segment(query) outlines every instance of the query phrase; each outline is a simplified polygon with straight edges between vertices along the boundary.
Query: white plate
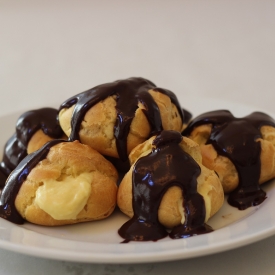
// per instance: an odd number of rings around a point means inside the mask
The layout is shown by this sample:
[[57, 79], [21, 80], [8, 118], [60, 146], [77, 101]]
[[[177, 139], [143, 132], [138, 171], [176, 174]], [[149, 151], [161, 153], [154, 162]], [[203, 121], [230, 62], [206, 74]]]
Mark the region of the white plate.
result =
[[[112, 216], [105, 220], [83, 224], [51, 228], [34, 225], [27, 223], [21, 226], [12, 223], [0, 218], [0, 244], [1, 248], [39, 257], [80, 262], [99, 263], [133, 263], [167, 261], [201, 256], [227, 250], [249, 244], [275, 234], [275, 181], [271, 181], [264, 186], [268, 197], [260, 206], [250, 208], [241, 212], [225, 203], [221, 210], [207, 223], [216, 230], [212, 233], [179, 240], [172, 240], [168, 238], [155, 242], [139, 242], [121, 243], [122, 240], [117, 233], [118, 228], [128, 219], [117, 210]], [[235, 116], [245, 116], [256, 109], [245, 105], [215, 100], [204, 99], [199, 101], [195, 98], [178, 95], [179, 99], [183, 107], [192, 112], [194, 116], [206, 111], [224, 108], [231, 110]], [[5, 129], [5, 133], [1, 133], [0, 142], [2, 148], [7, 139], [14, 131], [16, 119], [22, 112], [0, 118], [1, 129]], [[33, 109], [45, 106], [37, 106]]]

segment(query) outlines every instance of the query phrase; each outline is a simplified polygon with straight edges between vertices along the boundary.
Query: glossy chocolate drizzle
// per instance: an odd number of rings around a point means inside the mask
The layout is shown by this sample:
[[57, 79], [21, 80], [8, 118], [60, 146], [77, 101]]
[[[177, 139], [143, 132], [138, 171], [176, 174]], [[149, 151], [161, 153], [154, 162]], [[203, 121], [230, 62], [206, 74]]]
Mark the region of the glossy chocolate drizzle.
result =
[[197, 191], [197, 178], [201, 172], [200, 167], [190, 155], [183, 151], [179, 145], [182, 139], [181, 133], [174, 131], [163, 131], [152, 141], [155, 147], [149, 155], [140, 158], [136, 163], [133, 169], [132, 180], [133, 184], [132, 191], [134, 216], [121, 227], [118, 231], [121, 237], [128, 241], [142, 241], [157, 240], [166, 237], [168, 234], [167, 230], [161, 225], [158, 219], [158, 210], [163, 196], [170, 187], [177, 186], [182, 190], [184, 201], [185, 222], [177, 227], [173, 228], [169, 236], [172, 238], [185, 238], [194, 235], [210, 232], [212, 229], [204, 223], [205, 219], [205, 205], [203, 197]]
[[92, 106], [110, 96], [116, 95], [116, 106], [117, 116], [114, 128], [114, 134], [116, 141], [116, 145], [120, 159], [124, 161], [128, 160], [127, 147], [127, 139], [129, 132], [131, 123], [135, 115], [135, 112], [138, 107], [138, 102], [143, 103], [147, 110], [143, 110], [151, 126], [151, 136], [161, 131], [163, 128], [159, 109], [153, 98], [148, 91], [152, 89], [153, 90], [168, 95], [177, 108], [183, 122], [185, 121], [184, 114], [186, 114], [186, 119], [190, 119], [191, 114], [187, 111], [182, 110], [176, 96], [171, 91], [157, 87], [151, 82], [143, 78], [133, 78], [135, 77], [126, 79], [100, 85], [72, 97], [67, 100], [60, 106], [60, 110], [64, 108], [69, 108], [75, 104], [75, 105], [71, 120], [71, 133], [69, 139], [70, 141], [79, 140], [79, 132], [81, 123], [86, 113]]
[[212, 144], [218, 154], [228, 157], [235, 166], [239, 177], [239, 184], [237, 188], [229, 194], [228, 200], [229, 204], [242, 210], [243, 210], [249, 207], [261, 204], [266, 199], [266, 193], [260, 188], [259, 183], [261, 168], [260, 153], [261, 155], [261, 144], [255, 140], [262, 137], [261, 135], [260, 128], [264, 125], [269, 125], [275, 127], [275, 121], [269, 116], [261, 112], [255, 112], [243, 118], [235, 118], [228, 110], [218, 110], [203, 114], [194, 119], [184, 131], [182, 134], [188, 136], [195, 127], [204, 124], [212, 124], [212, 130], [209, 138], [206, 144]]
[[36, 110], [28, 111], [21, 115], [17, 121], [16, 128], [16, 132], [12, 136], [7, 142], [5, 146], [2, 160], [0, 164], [0, 188], [3, 188], [6, 180], [9, 175], [15, 168], [24, 157], [27, 156], [27, 149], [28, 143], [34, 133], [40, 129], [47, 135], [53, 138], [59, 138], [63, 136], [63, 132], [56, 119], [59, 110], [52, 108], [42, 108]]
[[23, 224], [24, 220], [21, 216], [16, 209], [15, 204], [15, 200], [21, 186], [26, 179], [31, 170], [42, 160], [45, 159], [51, 147], [61, 142], [66, 142], [63, 140], [52, 140], [47, 143], [42, 147], [38, 150], [26, 156], [17, 166], [11, 173], [8, 178], [3, 190], [2, 191], [0, 199], [0, 217], [10, 221], [17, 224]]

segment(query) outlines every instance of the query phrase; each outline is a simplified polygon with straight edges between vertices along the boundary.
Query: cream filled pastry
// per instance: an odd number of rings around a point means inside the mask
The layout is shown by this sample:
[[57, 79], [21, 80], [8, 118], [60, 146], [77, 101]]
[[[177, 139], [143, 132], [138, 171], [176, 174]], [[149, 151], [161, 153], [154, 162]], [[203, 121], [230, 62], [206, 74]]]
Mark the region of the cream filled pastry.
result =
[[78, 140], [82, 143], [89, 145], [104, 155], [126, 161], [130, 152], [134, 147], [143, 142], [151, 136], [164, 129], [181, 131], [183, 124], [187, 122], [192, 115], [188, 112], [182, 110], [175, 94], [168, 90], [156, 87], [152, 82], [143, 78], [128, 78], [130, 79], [120, 80], [113, 82], [100, 85], [70, 98], [63, 103], [60, 107], [59, 118], [60, 125], [69, 138], [69, 140]]
[[191, 121], [187, 128], [183, 131], [183, 135], [187, 136], [198, 143], [201, 148], [203, 159], [203, 164], [210, 169], [212, 169], [218, 174], [223, 186], [225, 193], [229, 193], [228, 202], [233, 206], [243, 209], [260, 204], [265, 200], [266, 194], [260, 187], [261, 184], [275, 177], [275, 120], [263, 112], [255, 112], [242, 118], [236, 118], [228, 110], [218, 110], [202, 114]]
[[18, 119], [16, 125], [16, 131], [7, 142], [5, 146], [4, 151], [3, 157], [0, 166], [0, 187], [3, 187], [8, 176], [25, 156], [29, 153], [33, 152], [41, 147], [47, 142], [53, 139], [56, 139], [64, 137], [64, 134], [62, 130], [57, 121], [58, 110], [51, 108], [40, 108], [42, 109], [33, 110], [23, 113]]
[[107, 218], [113, 211], [116, 205], [117, 186], [118, 174], [113, 165], [100, 154], [89, 146], [82, 144], [77, 141], [71, 142], [59, 140], [52, 140], [35, 152], [30, 154], [23, 159], [10, 175], [2, 192], [0, 200], [0, 216], [12, 222], [20, 224], [26, 220], [32, 223], [41, 225], [52, 226], [70, 224], [102, 219]]
[[214, 171], [210, 170], [202, 165], [202, 159], [199, 147], [196, 143], [186, 137], [182, 137], [180, 133], [175, 131], [162, 131], [162, 132], [139, 145], [130, 153], [129, 158], [132, 165], [129, 171], [122, 180], [118, 190], [117, 203], [121, 211], [132, 218], [119, 228], [119, 234], [127, 241], [138, 241], [157, 240], [166, 237], [168, 234], [166, 227], [172, 229], [169, 235], [172, 238], [183, 238], [212, 231], [212, 230], [206, 223], [222, 206], [224, 199], [224, 193], [220, 182]]

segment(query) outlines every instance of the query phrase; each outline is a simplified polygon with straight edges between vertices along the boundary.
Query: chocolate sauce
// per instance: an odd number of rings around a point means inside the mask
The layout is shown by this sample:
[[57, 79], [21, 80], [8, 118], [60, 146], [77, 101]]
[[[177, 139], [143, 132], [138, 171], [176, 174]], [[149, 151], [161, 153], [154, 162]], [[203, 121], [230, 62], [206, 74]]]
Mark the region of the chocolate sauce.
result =
[[45, 159], [51, 147], [61, 142], [65, 142], [62, 140], [52, 140], [47, 143], [42, 147], [38, 150], [26, 156], [17, 166], [10, 174], [2, 191], [0, 199], [0, 217], [10, 221], [17, 224], [23, 224], [24, 220], [21, 216], [16, 209], [15, 204], [15, 200], [21, 186], [26, 179], [31, 170], [42, 160]]
[[166, 237], [168, 234], [167, 230], [160, 223], [158, 219], [158, 210], [163, 196], [170, 187], [177, 186], [181, 189], [184, 200], [185, 223], [174, 228], [169, 235], [172, 238], [183, 238], [208, 232], [213, 229], [204, 224], [205, 218], [205, 205], [203, 197], [197, 191], [197, 178], [201, 172], [200, 167], [190, 155], [183, 151], [179, 145], [182, 139], [181, 133], [174, 131], [163, 131], [154, 139], [153, 144], [155, 147], [149, 155], [140, 158], [136, 163], [133, 169], [132, 180], [133, 184], [132, 191], [134, 216], [121, 227], [118, 231], [121, 237], [128, 241], [132, 240], [139, 241], [157, 240]]
[[261, 135], [260, 128], [264, 125], [269, 125], [275, 127], [275, 122], [269, 115], [259, 112], [255, 112], [243, 118], [235, 118], [228, 110], [219, 110], [206, 113], [199, 116], [192, 121], [182, 134], [188, 136], [195, 127], [204, 124], [212, 124], [212, 130], [209, 138], [206, 144], [212, 144], [218, 154], [228, 157], [235, 166], [239, 177], [239, 184], [237, 188], [229, 194], [228, 203], [242, 210], [243, 210], [249, 207], [261, 204], [266, 199], [266, 193], [260, 188], [259, 183], [261, 168], [260, 156], [261, 152], [261, 147], [260, 142], [256, 142], [257, 139], [262, 137]]
[[185, 124], [189, 123], [190, 119], [191, 121], [192, 115], [188, 110], [184, 109], [182, 109], [183, 113], [183, 117], [184, 117], [183, 123]]
[[40, 129], [47, 135], [53, 138], [58, 138], [62, 137], [63, 133], [61, 128], [57, 122], [56, 118], [58, 113], [58, 110], [51, 108], [42, 108], [36, 110], [28, 111], [21, 115], [17, 121], [16, 128], [16, 132], [12, 136], [7, 142], [5, 146], [4, 151], [3, 158], [0, 164], [0, 188], [2, 188], [5, 184], [6, 179], [11, 172], [27, 154], [27, 149], [28, 143], [34, 133]]
[[131, 123], [135, 115], [135, 112], [138, 107], [138, 102], [142, 102], [147, 110], [143, 110], [151, 126], [151, 136], [161, 131], [163, 128], [159, 109], [153, 98], [148, 91], [152, 89], [170, 97], [171, 101], [175, 104], [182, 119], [182, 121], [185, 121], [183, 112], [175, 95], [170, 91], [156, 87], [152, 82], [143, 78], [129, 78], [124, 80], [120, 80], [110, 83], [103, 84], [95, 87], [70, 98], [60, 106], [60, 110], [64, 108], [68, 108], [75, 104], [75, 105], [71, 120], [71, 133], [69, 139], [70, 141], [79, 140], [80, 125], [87, 111], [96, 104], [109, 96], [116, 95], [116, 106], [117, 116], [114, 128], [114, 134], [116, 141], [116, 145], [120, 159], [124, 161], [128, 160], [127, 147], [127, 139], [129, 132]]

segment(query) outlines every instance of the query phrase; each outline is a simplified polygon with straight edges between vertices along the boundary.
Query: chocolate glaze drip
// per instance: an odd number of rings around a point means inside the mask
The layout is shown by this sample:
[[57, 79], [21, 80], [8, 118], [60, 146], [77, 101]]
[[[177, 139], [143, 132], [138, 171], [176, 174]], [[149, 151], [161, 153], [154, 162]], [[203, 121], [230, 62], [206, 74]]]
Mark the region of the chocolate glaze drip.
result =
[[183, 117], [184, 117], [183, 123], [186, 124], [189, 122], [192, 117], [192, 115], [188, 110], [184, 109], [182, 109], [183, 113]]
[[205, 206], [203, 197], [197, 191], [197, 178], [201, 172], [199, 165], [194, 161], [192, 157], [183, 151], [179, 145], [182, 139], [181, 134], [175, 131], [163, 131], [154, 139], [153, 144], [155, 147], [149, 155], [140, 158], [136, 163], [133, 169], [132, 181], [133, 183], [133, 206], [134, 216], [119, 229], [119, 235], [127, 241], [131, 240], [140, 241], [157, 240], [165, 237], [169, 234], [164, 227], [158, 222], [158, 209], [163, 196], [170, 187], [177, 186], [182, 189], [182, 194], [184, 199], [185, 219], [184, 223], [174, 228], [169, 235], [172, 238], [183, 238], [208, 232], [213, 229], [204, 224], [205, 218]]
[[47, 143], [42, 147], [38, 150], [26, 156], [17, 166], [8, 177], [6, 184], [1, 194], [0, 201], [0, 217], [8, 220], [14, 223], [19, 224], [23, 224], [24, 220], [21, 216], [16, 209], [15, 204], [15, 200], [21, 186], [26, 179], [31, 170], [42, 160], [45, 159], [51, 147], [61, 142], [64, 142], [64, 140], [52, 140]]
[[81, 123], [86, 113], [92, 106], [110, 96], [116, 95], [116, 103], [117, 117], [114, 129], [114, 135], [116, 139], [116, 144], [119, 156], [121, 160], [125, 161], [128, 159], [127, 148], [127, 138], [129, 133], [130, 125], [135, 115], [135, 112], [138, 107], [138, 102], [142, 102], [146, 108], [144, 112], [151, 126], [151, 135], [154, 135], [162, 130], [162, 123], [159, 109], [152, 97], [148, 92], [151, 89], [162, 93], [168, 95], [176, 106], [183, 121], [184, 121], [184, 116], [182, 110], [176, 97], [172, 92], [164, 89], [158, 88], [151, 82], [143, 78], [129, 78], [124, 80], [120, 80], [110, 83], [103, 84], [95, 87], [70, 98], [60, 106], [60, 110], [64, 108], [69, 108], [75, 104], [74, 110], [72, 115], [71, 124], [71, 133], [69, 139], [70, 141], [79, 140], [79, 132]]
[[259, 112], [255, 112], [243, 118], [235, 118], [228, 110], [219, 110], [203, 114], [194, 119], [184, 131], [182, 135], [189, 135], [194, 128], [203, 124], [212, 124], [212, 129], [211, 134], [206, 144], [212, 144], [218, 154], [228, 157], [235, 166], [239, 177], [239, 184], [237, 189], [230, 193], [228, 200], [229, 204], [242, 210], [252, 206], [258, 205], [264, 201], [266, 197], [266, 193], [259, 187], [259, 181], [261, 169], [261, 164], [260, 159], [261, 149], [260, 142], [256, 142], [257, 138], [261, 138], [260, 128], [264, 125], [269, 125], [275, 127], [275, 122], [269, 115]]
[[2, 160], [0, 164], [0, 188], [2, 188], [5, 184], [6, 179], [11, 172], [27, 154], [27, 149], [28, 143], [34, 133], [40, 129], [47, 135], [53, 138], [60, 138], [63, 134], [62, 130], [57, 122], [56, 118], [58, 113], [58, 109], [48, 108], [42, 108], [36, 110], [28, 111], [21, 115], [17, 121], [16, 128], [16, 132], [12, 136], [7, 142], [5, 146]]

